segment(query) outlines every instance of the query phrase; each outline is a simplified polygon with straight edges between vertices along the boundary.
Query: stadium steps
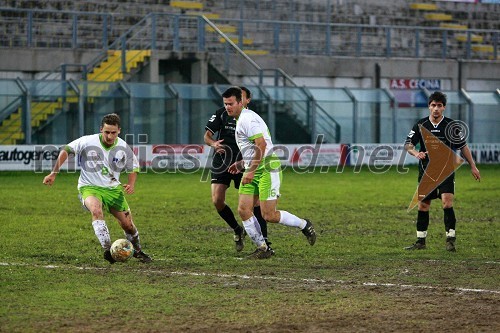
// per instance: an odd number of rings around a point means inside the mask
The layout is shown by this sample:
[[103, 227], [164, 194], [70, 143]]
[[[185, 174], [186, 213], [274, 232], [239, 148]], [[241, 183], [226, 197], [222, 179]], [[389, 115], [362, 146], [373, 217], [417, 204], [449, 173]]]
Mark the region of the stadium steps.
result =
[[126, 73], [122, 73], [122, 52], [119, 50], [110, 50], [106, 59], [93, 69], [93, 71], [87, 75], [87, 81], [110, 82], [114, 82], [122, 80], [125, 78], [125, 74], [129, 74], [141, 64], [145, 62], [151, 55], [151, 50], [127, 50], [125, 63]]
[[[482, 43], [483, 41], [483, 37], [479, 35], [475, 34], [471, 34], [471, 35], [470, 39], [472, 43]], [[467, 42], [467, 38], [468, 38], [467, 34], [457, 34], [456, 33], [455, 38], [458, 42]]]
[[13, 113], [0, 124], [0, 145], [13, 145], [17, 144], [18, 140], [24, 140], [24, 134], [21, 128], [21, 112], [19, 108], [18, 110]]
[[412, 3], [408, 6], [413, 10], [428, 11], [434, 11], [438, 9], [438, 7], [436, 4], [428, 3]]
[[[227, 24], [222, 24], [217, 26], [217, 28], [222, 32], [226, 34], [232, 34], [237, 33], [237, 28], [234, 26]], [[206, 29], [207, 32], [216, 32], [214, 28], [210, 26], [207, 26]]]
[[493, 45], [485, 44], [477, 44], [471, 46], [472, 51], [484, 53], [492, 53], [493, 55], [494, 49]]
[[178, 8], [182, 10], [202, 10], [203, 8], [203, 3], [199, 1], [170, 1], [170, 6], [176, 8]]
[[[245, 49], [245, 47], [249, 47], [254, 46], [254, 39], [252, 38], [243, 37], [241, 45], [242, 50], [249, 56], [254, 55], [265, 55], [269, 54], [269, 50], [251, 49]], [[232, 42], [237, 45], [240, 45], [240, 38], [236, 34], [238, 33], [238, 29], [234, 26], [226, 24], [221, 24], [216, 27], [222, 32], [227, 35]], [[214, 28], [210, 26], [207, 26], [206, 29], [209, 32], [216, 32]], [[226, 43], [226, 39], [220, 36], [219, 41], [221, 43]]]
[[[203, 3], [198, 1], [171, 1], [169, 6], [181, 10], [181, 13], [190, 16], [203, 16], [210, 20], [220, 19], [221, 15], [217, 13], [203, 11], [204, 7]], [[229, 25], [221, 25], [217, 27], [224, 33], [229, 34], [234, 33], [238, 30], [236, 27]], [[207, 26], [205, 31], [211, 32], [215, 32], [214, 28]]]
[[243, 50], [245, 54], [249, 55], [250, 56], [267, 55], [270, 53], [269, 50], [261, 50], [256, 49], [254, 50], [249, 49], [247, 50]]
[[193, 16], [204, 16], [209, 19], [211, 20], [216, 19], [220, 19], [221, 15], [216, 13], [202, 12], [192, 11], [188, 11], [187, 10], [186, 15]]
[[[242, 45], [253, 45], [254, 41], [252, 38], [243, 38], [242, 41]], [[234, 43], [238, 45], [240, 41], [239, 38], [240, 37], [235, 37], [229, 36], [230, 40]], [[219, 38], [219, 42], [222, 43], [226, 43], [226, 39], [222, 38]]]
[[[125, 73], [122, 73], [122, 52], [119, 50], [111, 50], [107, 52], [107, 58], [94, 68], [87, 76], [87, 81], [102, 82], [116, 82], [124, 79], [132, 73], [151, 56], [151, 50], [126, 50]], [[88, 102], [93, 104], [94, 98], [91, 96], [100, 96], [109, 89], [109, 84], [96, 84], [88, 86]]]
[[[0, 124], [0, 144], [17, 144], [19, 141], [24, 139], [24, 134], [22, 130], [21, 109], [19, 108]], [[62, 109], [62, 99], [58, 99], [58, 101], [54, 102], [41, 101], [32, 103], [31, 112], [31, 128], [36, 129], [52, 115], [54, 115], [57, 109]]]
[[[88, 81], [105, 82], [114, 82], [124, 79], [125, 75], [121, 71], [121, 51], [108, 51], [108, 57], [96, 67], [87, 77]], [[25, 139], [22, 128], [21, 113], [21, 109], [19, 109], [6, 118], [0, 125], [0, 144], [4, 145], [21, 143]], [[58, 111], [63, 109], [63, 97], [59, 97], [54, 101], [44, 101], [32, 102], [31, 107], [31, 126], [33, 132]], [[130, 74], [133, 70], [137, 68], [151, 56], [151, 50], [130, 50], [126, 52], [126, 74]], [[96, 84], [89, 85], [88, 96], [100, 96], [109, 88], [109, 84]], [[64, 100], [65, 103], [78, 103], [78, 97], [70, 96]], [[89, 97], [87, 101], [93, 103], [94, 97]]]
[[424, 18], [429, 21], [451, 21], [453, 20], [453, 16], [451, 14], [441, 13], [428, 13], [424, 15]]
[[183, 14], [191, 16], [202, 16], [202, 15], [211, 20], [220, 18], [220, 14], [216, 13], [209, 12], [203, 11], [204, 7], [203, 3], [200, 1], [170, 1], [170, 7], [177, 9]]
[[439, 27], [445, 29], [463, 30], [467, 30], [468, 28], [468, 26], [463, 24], [457, 23], [444, 22], [440, 23]]

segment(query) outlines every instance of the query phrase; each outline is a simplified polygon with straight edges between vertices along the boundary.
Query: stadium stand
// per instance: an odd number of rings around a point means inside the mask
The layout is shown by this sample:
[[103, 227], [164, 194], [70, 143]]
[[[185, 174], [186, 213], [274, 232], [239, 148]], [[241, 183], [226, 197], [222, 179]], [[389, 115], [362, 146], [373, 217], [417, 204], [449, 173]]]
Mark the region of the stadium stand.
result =
[[[448, 42], [460, 49], [467, 40], [457, 31], [467, 29], [500, 29], [500, 6], [493, 4], [460, 3], [441, 1], [423, 1], [410, 3], [402, 0], [391, 1], [390, 6], [384, 0], [339, 0], [323, 1], [315, 0], [306, 2], [294, 0], [215, 1], [217, 0], [181, 1], [145, 0], [75, 1], [49, 0], [45, 1], [14, 0], [5, 2], [6, 7], [21, 9], [38, 9], [37, 16], [45, 15], [54, 24], [38, 26], [35, 30], [36, 35], [51, 33], [55, 36], [53, 40], [31, 46], [38, 47], [75, 47], [75, 45], [60, 44], [62, 39], [56, 36], [72, 33], [66, 29], [61, 29], [74, 19], [72, 15], [53, 11], [69, 11], [90, 13], [87, 19], [79, 15], [79, 38], [85, 38], [77, 47], [88, 48], [97, 48], [100, 41], [97, 37], [105, 24], [110, 25], [108, 40], [113, 40], [150, 13], [165, 13], [195, 15], [204, 15], [210, 19], [216, 20], [220, 19], [275, 20], [286, 22], [361, 24], [375, 26], [391, 25], [395, 26], [438, 27], [452, 31]], [[245, 35], [240, 37], [238, 29], [235, 25], [221, 23], [219, 28], [233, 40], [255, 54], [267, 54], [271, 52], [270, 45], [257, 44], [266, 37], [256, 29], [252, 30], [252, 25], [245, 26]], [[1, 37], [0, 44], [15, 48], [21, 39], [26, 35], [23, 25], [19, 23], [21, 14], [12, 12], [10, 17], [2, 17], [0, 31], [5, 32]], [[489, 36], [472, 36], [471, 42], [478, 44], [474, 49], [489, 52], [493, 38]], [[368, 31], [362, 37], [370, 47], [384, 47], [382, 37]], [[304, 34], [309, 34], [311, 40], [323, 40], [323, 34], [314, 26], [303, 25], [301, 29]], [[393, 46], [397, 48], [412, 47], [412, 31], [400, 36]], [[423, 36], [422, 43], [432, 45], [435, 41], [434, 37], [427, 39]], [[345, 35], [346, 43], [352, 43], [357, 36]], [[289, 38], [286, 31], [279, 36], [282, 40]], [[101, 14], [109, 14], [108, 22], [102, 22], [107, 16]], [[457, 37], [453, 36], [456, 29]], [[454, 57], [453, 51], [449, 56]]]
[[[374, 0], [311, 0], [306, 2], [297, 0], [258, 0], [236, 1], [201, 0], [197, 1], [139, 0], [80, 1], [56, 0], [37, 1], [27, 0], [3, 1], [0, 10], [0, 47], [57, 48], [102, 50], [104, 44], [111, 50], [92, 63], [92, 70], [87, 76], [88, 80], [112, 82], [125, 79], [134, 73], [135, 68], [147, 62], [150, 55], [151, 44], [141, 45], [142, 41], [152, 39], [147, 33], [143, 35], [139, 25], [151, 19], [149, 13], [158, 13], [155, 49], [164, 51], [189, 52], [194, 51], [176, 49], [175, 38], [172, 33], [175, 28], [180, 30], [180, 37], [197, 44], [197, 20], [187, 21], [186, 17], [203, 16], [215, 22], [216, 28], [209, 25], [205, 26], [206, 51], [221, 54], [228, 43], [237, 44], [248, 56], [272, 55], [372, 57], [420, 57], [457, 59], [463, 56], [466, 46], [477, 59], [490, 59], [497, 54], [495, 37], [500, 26], [500, 6], [493, 4], [480, 4], [422, 0], [417, 2]], [[57, 100], [39, 101], [33, 104], [32, 126], [36, 127], [60, 109], [63, 101]], [[133, 27], [137, 33], [135, 44], [127, 44], [126, 69], [122, 74], [122, 57], [118, 38]], [[11, 120], [11, 126], [0, 128], [3, 134], [14, 131], [13, 140], [22, 140], [20, 118], [14, 112], [11, 117], [3, 122], [4, 127]], [[331, 50], [325, 50], [325, 24], [336, 24], [330, 37]], [[161, 18], [161, 14], [179, 14], [179, 21]], [[434, 28], [429, 32], [423, 33], [416, 39], [414, 29]], [[487, 33], [473, 29], [491, 29]], [[28, 20], [33, 25], [27, 27]], [[280, 41], [279, 47], [274, 43]]]
[[[307, 1], [289, 0], [219, 1], [213, 0], [187, 1], [137, 0], [78, 1], [49, 0], [45, 1], [19, 0], [5, 2], [5, 7], [22, 9], [53, 10], [111, 14], [114, 34], [108, 37], [113, 38], [141, 20], [144, 16], [152, 12], [159, 13], [172, 13], [192, 15], [204, 15], [211, 19], [228, 18], [309, 22], [314, 23], [330, 23], [413, 26], [439, 26], [444, 22], [450, 24], [441, 26], [448, 29], [500, 29], [500, 6], [493, 4], [481, 4], [439, 1], [424, 1], [411, 3], [401, 0], [391, 1], [390, 5], [382, 0]], [[83, 27], [91, 31], [102, 29], [102, 24], [93, 17]], [[48, 14], [54, 16], [55, 24], [52, 28], [59, 33], [65, 33], [56, 24], [62, 20], [71, 20], [70, 16]], [[3, 27], [6, 32], [23, 33], [10, 21], [8, 29]], [[235, 27], [225, 27], [230, 34], [236, 34]], [[40, 33], [50, 28], [40, 26]], [[253, 38], [251, 30], [245, 38]]]
[[131, 17], [130, 21], [154, 12], [184, 13], [197, 15], [201, 13], [219, 15], [224, 18], [259, 19], [289, 21], [299, 21], [325, 23], [381, 24], [394, 25], [402, 24], [410, 26], [423, 24], [422, 15], [415, 14], [434, 14], [442, 12], [472, 29], [498, 29], [500, 25], [500, 10], [498, 5], [487, 3], [481, 4], [458, 2], [434, 1], [423, 1], [412, 3], [401, 0], [391, 1], [389, 6], [387, 1], [379, 0], [331, 0], [329, 9], [326, 1], [271, 0], [229, 1], [205, 0], [196, 1], [126, 0], [118, 0], [100, 1], [96, 0], [82, 1], [49, 0], [43, 1], [21, 0], [13, 0], [4, 2], [3, 7], [23, 9], [37, 9], [126, 14]]

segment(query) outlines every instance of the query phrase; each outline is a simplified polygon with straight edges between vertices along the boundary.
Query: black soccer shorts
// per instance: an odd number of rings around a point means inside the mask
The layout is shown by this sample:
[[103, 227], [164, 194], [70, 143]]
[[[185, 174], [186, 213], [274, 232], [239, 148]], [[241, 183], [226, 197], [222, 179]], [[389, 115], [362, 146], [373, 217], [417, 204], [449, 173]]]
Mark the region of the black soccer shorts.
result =
[[[455, 184], [455, 175], [453, 172], [449, 177], [444, 180], [438, 187], [425, 197], [422, 201], [432, 200], [434, 199], [441, 198], [441, 194], [444, 193], [449, 193], [454, 194]], [[420, 175], [419, 178], [419, 182], [421, 178], [421, 176]]]
[[229, 187], [232, 180], [234, 182], [234, 186], [236, 189], [240, 189], [239, 188], [243, 174], [244, 173], [232, 174], [226, 171], [224, 172], [215, 172], [211, 169], [211, 183], [214, 184], [223, 184]]

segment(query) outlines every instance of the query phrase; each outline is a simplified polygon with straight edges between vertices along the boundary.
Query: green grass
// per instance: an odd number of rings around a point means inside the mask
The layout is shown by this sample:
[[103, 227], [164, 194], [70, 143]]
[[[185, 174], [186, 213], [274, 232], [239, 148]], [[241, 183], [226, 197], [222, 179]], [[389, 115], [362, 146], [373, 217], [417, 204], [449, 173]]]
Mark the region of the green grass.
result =
[[[312, 220], [318, 234], [316, 246], [309, 246], [300, 231], [279, 225], [269, 225], [269, 235], [277, 254], [268, 261], [239, 260], [254, 249], [247, 237], [246, 249], [239, 254], [234, 251], [231, 231], [219, 217], [211, 204], [209, 183], [200, 181], [201, 173], [140, 174], [134, 195], [127, 197], [145, 250], [156, 260], [147, 266], [134, 260], [111, 265], [102, 259], [102, 251], [93, 232], [89, 213], [82, 210], [76, 197], [77, 174], [60, 174], [52, 188], [41, 185], [44, 174], [21, 172], [0, 172], [0, 298], [0, 332], [180, 332], [271, 331], [282, 332], [437, 331], [492, 332], [500, 330], [500, 250], [498, 200], [500, 196], [500, 166], [480, 166], [483, 180], [479, 183], [473, 180], [467, 165], [457, 171], [455, 210], [457, 217], [457, 253], [447, 253], [444, 248], [443, 212], [438, 201], [432, 203], [427, 251], [406, 252], [402, 248], [414, 241], [416, 209], [408, 213], [407, 209], [417, 185], [415, 167], [406, 174], [398, 174], [395, 169], [376, 175], [364, 168], [358, 174], [347, 168], [342, 173], [318, 171], [300, 174], [285, 170], [279, 208]], [[122, 238], [122, 232], [115, 220], [109, 215], [107, 221], [113, 239]], [[227, 203], [237, 212], [237, 192], [229, 189]]]

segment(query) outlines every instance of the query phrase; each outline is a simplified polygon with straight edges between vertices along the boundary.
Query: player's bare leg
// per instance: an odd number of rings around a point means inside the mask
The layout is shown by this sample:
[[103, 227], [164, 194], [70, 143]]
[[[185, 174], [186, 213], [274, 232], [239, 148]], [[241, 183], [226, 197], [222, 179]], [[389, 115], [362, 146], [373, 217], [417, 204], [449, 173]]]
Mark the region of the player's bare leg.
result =
[[221, 211], [226, 205], [225, 200], [225, 196], [228, 186], [224, 184], [219, 184], [213, 183], [215, 184], [211, 184], [211, 188], [212, 202], [214, 205], [217, 211]]
[[141, 247], [139, 233], [134, 223], [133, 224], [132, 214], [130, 210], [124, 211], [118, 211], [114, 209], [110, 209], [111, 214], [117, 218], [118, 222], [124, 231], [126, 238], [133, 244], [134, 248], [134, 257], [138, 258], [141, 262], [151, 262], [152, 260], [150, 256], [143, 252]]

